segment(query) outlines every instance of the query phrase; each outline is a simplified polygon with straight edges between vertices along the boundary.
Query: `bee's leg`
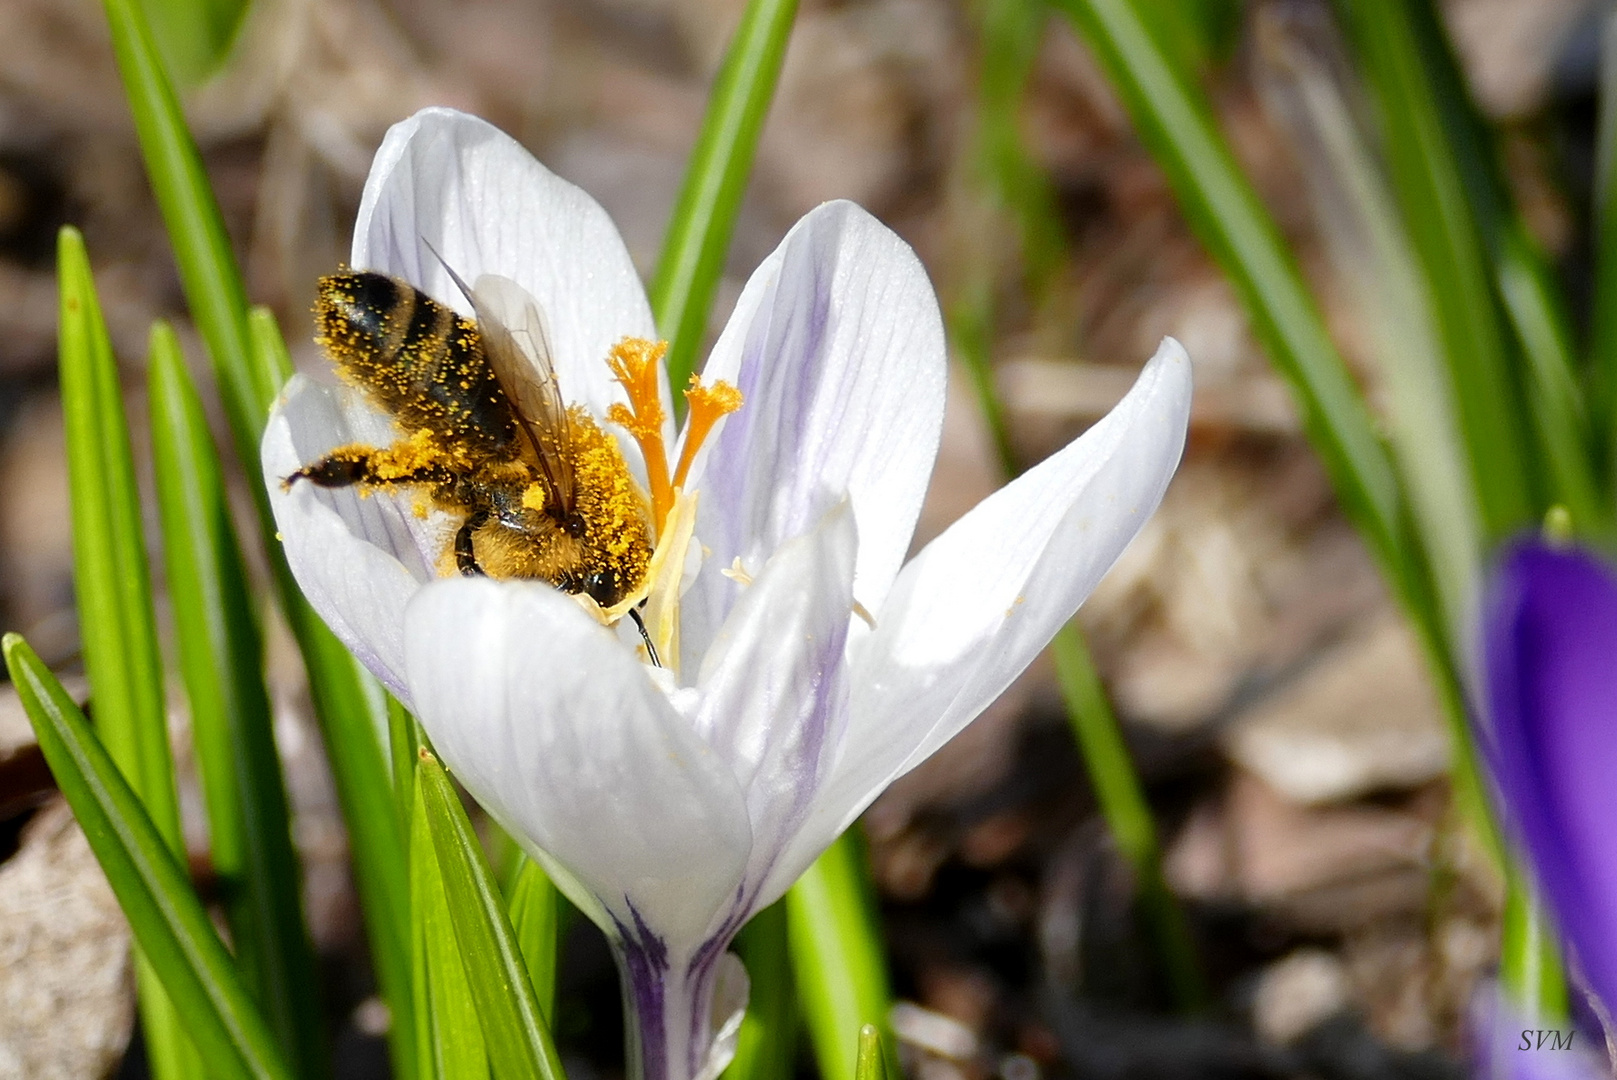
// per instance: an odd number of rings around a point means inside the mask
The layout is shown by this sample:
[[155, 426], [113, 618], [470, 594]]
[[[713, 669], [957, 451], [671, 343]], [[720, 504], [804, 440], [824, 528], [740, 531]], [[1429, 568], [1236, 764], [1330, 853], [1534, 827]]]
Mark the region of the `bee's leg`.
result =
[[356, 444], [338, 448], [321, 459], [300, 469], [283, 481], [283, 488], [288, 489], [298, 480], [303, 479], [325, 488], [340, 488], [361, 484], [377, 487], [419, 484], [434, 484], [444, 482], [447, 474], [439, 464], [429, 463], [413, 469], [403, 470], [399, 468], [390, 451]]
[[473, 533], [490, 519], [491, 515], [487, 509], [480, 509], [471, 513], [456, 532], [453, 547], [457, 569], [462, 575], [467, 577], [484, 576], [484, 571], [476, 562], [473, 544]]
[[647, 651], [651, 664], [657, 667], [662, 667], [658, 654], [640, 614], [635, 608], [630, 608], [628, 612], [639, 631]]
[[307, 480], [321, 487], [339, 488], [372, 481], [369, 455], [344, 454], [334, 453], [297, 471], [283, 481], [283, 487], [289, 490], [296, 480]]

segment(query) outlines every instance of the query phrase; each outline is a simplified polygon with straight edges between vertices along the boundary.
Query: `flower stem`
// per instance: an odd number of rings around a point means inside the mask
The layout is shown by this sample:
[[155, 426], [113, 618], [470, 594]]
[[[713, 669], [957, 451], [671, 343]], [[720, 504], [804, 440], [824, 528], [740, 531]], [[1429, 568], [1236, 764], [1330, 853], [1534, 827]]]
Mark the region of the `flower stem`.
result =
[[1062, 628], [1050, 645], [1072, 730], [1080, 746], [1098, 802], [1115, 844], [1134, 870], [1144, 914], [1163, 961], [1175, 1002], [1185, 1011], [1198, 1011], [1208, 1004], [1208, 993], [1188, 921], [1162, 875], [1159, 846], [1154, 822], [1115, 715], [1101, 683], [1086, 641], [1075, 623]]
[[708, 959], [691, 962], [669, 956], [661, 941], [642, 927], [620, 927], [621, 935], [613, 944], [623, 995], [628, 1080], [702, 1080], [714, 1040], [712, 1009], [725, 951], [723, 946], [705, 954]]
[[1559, 1023], [1568, 1016], [1568, 992], [1555, 931], [1546, 910], [1523, 875], [1514, 872], [1508, 884], [1501, 950], [1501, 980], [1514, 996], [1514, 1005], [1527, 1022]]

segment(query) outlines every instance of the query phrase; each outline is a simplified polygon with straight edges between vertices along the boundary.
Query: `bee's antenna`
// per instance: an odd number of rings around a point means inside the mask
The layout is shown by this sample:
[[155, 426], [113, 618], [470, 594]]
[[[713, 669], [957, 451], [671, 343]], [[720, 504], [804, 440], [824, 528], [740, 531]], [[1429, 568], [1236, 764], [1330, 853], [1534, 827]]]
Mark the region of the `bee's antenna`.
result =
[[639, 630], [653, 666], [663, 667], [641, 616], [636, 608], [630, 608], [628, 613]]

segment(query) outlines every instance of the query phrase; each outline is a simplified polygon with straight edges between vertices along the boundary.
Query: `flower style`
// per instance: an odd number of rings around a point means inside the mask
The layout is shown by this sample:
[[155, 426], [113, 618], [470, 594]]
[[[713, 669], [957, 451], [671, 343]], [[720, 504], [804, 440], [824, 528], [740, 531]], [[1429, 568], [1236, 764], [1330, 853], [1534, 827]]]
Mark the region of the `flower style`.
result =
[[683, 434], [683, 477], [656, 455], [677, 449], [665, 377], [610, 371], [607, 360], [624, 339], [656, 339], [648, 302], [622, 241], [602, 208], [482, 120], [433, 108], [393, 127], [375, 159], [356, 225], [352, 266], [390, 274], [471, 315], [452, 279], [498, 274], [519, 284], [545, 314], [560, 392], [614, 434], [638, 483], [672, 474], [682, 480], [658, 541], [646, 614], [663, 666], [651, 666], [628, 619], [611, 626], [548, 583], [439, 575], [455, 523], [399, 494], [279, 482], [341, 443], [391, 441], [390, 421], [352, 392], [296, 377], [283, 394], [266, 432], [262, 458], [288, 560], [310, 601], [354, 653], [417, 714], [456, 777], [611, 938], [625, 979], [634, 1065], [645, 1080], [711, 1078], [730, 1055], [745, 982], [726, 946], [751, 914], [778, 897], [887, 785], [935, 751], [996, 697], [1070, 617], [1157, 505], [1181, 455], [1190, 397], [1190, 362], [1168, 339], [1123, 402], [1081, 438], [989, 498], [904, 564], [941, 433], [946, 353], [937, 301], [916, 256], [892, 233], [850, 202], [825, 204], [804, 217], [750, 279], [705, 367], [706, 386], [738, 389], [740, 408]]

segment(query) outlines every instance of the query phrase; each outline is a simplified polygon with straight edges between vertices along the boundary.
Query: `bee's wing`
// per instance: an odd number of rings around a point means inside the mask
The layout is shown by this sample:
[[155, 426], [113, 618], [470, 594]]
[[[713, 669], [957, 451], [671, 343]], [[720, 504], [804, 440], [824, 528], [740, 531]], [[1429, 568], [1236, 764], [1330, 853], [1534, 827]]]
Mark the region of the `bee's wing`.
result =
[[516, 282], [498, 275], [482, 275], [467, 293], [474, 307], [478, 328], [491, 369], [510, 403], [532, 447], [556, 505], [571, 510], [574, 492], [570, 421], [555, 375], [549, 334], [542, 311], [530, 295]]

